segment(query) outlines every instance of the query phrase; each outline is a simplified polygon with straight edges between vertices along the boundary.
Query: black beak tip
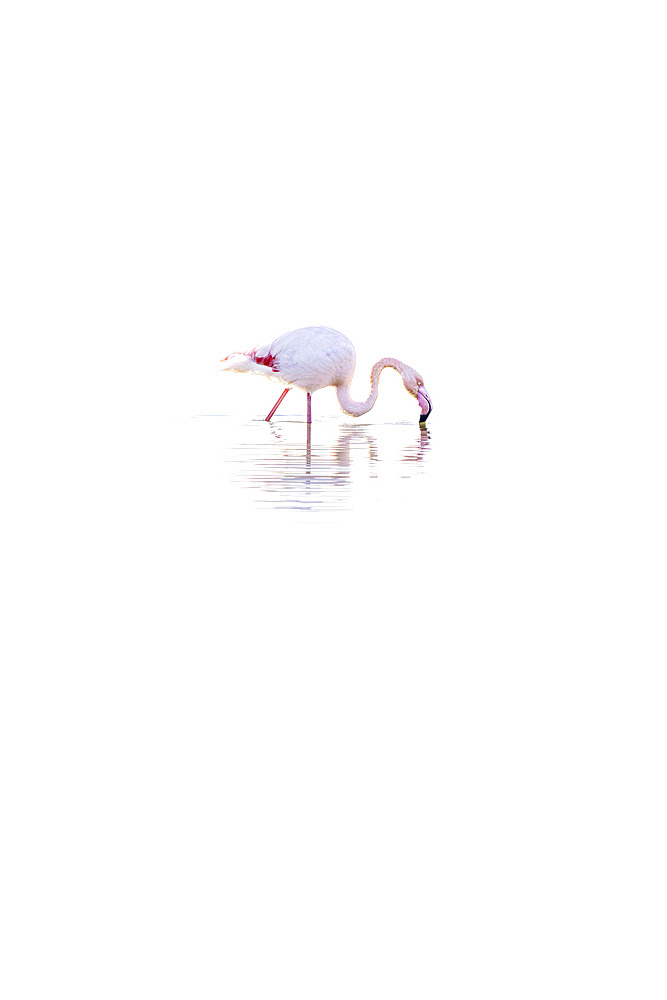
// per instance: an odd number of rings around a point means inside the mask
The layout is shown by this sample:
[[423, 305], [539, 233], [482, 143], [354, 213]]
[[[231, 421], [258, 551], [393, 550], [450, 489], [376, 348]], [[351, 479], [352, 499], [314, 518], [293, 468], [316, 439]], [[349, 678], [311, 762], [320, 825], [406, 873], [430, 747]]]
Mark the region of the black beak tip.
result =
[[420, 416], [419, 423], [420, 425], [425, 423], [427, 419], [430, 415], [432, 411], [432, 407], [429, 407], [429, 411], [425, 414], [421, 414]]

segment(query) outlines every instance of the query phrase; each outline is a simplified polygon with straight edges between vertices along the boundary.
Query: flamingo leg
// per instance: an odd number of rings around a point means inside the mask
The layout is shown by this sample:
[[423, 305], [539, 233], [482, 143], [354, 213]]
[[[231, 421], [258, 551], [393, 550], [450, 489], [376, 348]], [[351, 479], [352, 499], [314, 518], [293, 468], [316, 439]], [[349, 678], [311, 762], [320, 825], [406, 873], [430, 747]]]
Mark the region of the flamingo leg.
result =
[[311, 394], [309, 391], [307, 394], [307, 422], [309, 425], [312, 421], [311, 402]]
[[268, 421], [272, 418], [279, 406], [287, 394], [291, 390], [289, 385], [283, 392], [269, 413], [264, 420]]

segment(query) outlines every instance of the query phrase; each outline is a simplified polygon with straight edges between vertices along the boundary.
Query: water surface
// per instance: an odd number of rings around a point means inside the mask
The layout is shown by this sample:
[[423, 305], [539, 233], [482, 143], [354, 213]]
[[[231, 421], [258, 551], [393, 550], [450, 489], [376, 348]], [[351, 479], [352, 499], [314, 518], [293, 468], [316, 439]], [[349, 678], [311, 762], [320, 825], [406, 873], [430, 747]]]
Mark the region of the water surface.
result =
[[232, 502], [252, 506], [255, 510], [299, 512], [306, 521], [329, 520], [344, 516], [355, 509], [381, 503], [385, 507], [395, 501], [410, 480], [425, 473], [429, 467], [431, 440], [429, 428], [416, 422], [350, 423], [334, 417], [317, 419], [309, 426], [302, 418], [285, 418], [268, 422], [262, 419], [245, 420], [222, 414], [209, 414], [195, 418], [215, 440], [216, 456]]

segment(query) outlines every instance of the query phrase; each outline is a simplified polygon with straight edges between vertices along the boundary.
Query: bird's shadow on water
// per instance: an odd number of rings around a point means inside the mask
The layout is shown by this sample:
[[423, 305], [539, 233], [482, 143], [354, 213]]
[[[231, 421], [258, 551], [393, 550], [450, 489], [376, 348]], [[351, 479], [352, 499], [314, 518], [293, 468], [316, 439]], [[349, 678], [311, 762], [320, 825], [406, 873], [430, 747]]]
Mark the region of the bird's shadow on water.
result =
[[225, 474], [231, 484], [249, 493], [253, 503], [264, 510], [299, 510], [311, 515], [318, 512], [349, 511], [365, 500], [379, 500], [390, 495], [398, 480], [408, 479], [423, 472], [430, 448], [430, 432], [425, 426], [404, 422], [390, 424], [352, 425], [324, 419], [308, 425], [301, 420], [284, 419], [268, 422], [256, 419], [241, 423], [222, 415], [222, 456]]

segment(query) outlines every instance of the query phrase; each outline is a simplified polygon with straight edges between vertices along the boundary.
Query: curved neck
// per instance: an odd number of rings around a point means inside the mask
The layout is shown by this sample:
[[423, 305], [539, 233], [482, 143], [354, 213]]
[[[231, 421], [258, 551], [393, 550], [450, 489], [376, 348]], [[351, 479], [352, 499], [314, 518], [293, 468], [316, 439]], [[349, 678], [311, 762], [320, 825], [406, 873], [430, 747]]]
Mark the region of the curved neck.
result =
[[351, 416], [360, 416], [372, 409], [377, 400], [379, 388], [379, 377], [382, 370], [387, 367], [391, 367], [398, 371], [404, 381], [407, 368], [400, 360], [386, 356], [374, 364], [371, 373], [371, 393], [365, 401], [355, 401], [349, 394], [349, 382], [336, 387], [337, 398], [343, 412]]

